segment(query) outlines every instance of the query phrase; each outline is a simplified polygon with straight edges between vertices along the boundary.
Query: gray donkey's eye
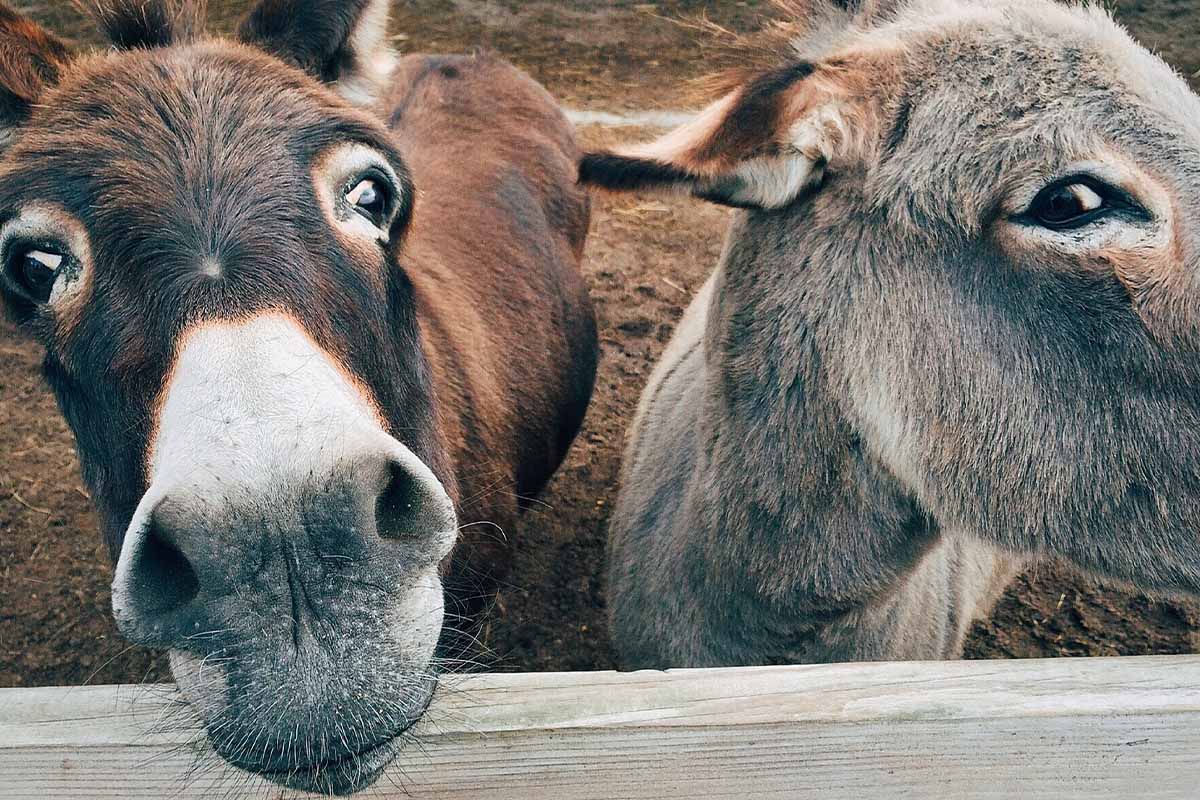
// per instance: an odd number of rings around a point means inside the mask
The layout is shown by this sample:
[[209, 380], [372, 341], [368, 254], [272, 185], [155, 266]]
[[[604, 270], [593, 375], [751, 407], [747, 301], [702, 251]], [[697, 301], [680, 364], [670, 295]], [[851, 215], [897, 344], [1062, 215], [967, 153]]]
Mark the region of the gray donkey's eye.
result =
[[1139, 207], [1122, 191], [1090, 178], [1073, 177], [1061, 180], [1043, 189], [1037, 196], [1024, 216], [1028, 222], [1054, 230], [1072, 230], [1092, 224], [1114, 211], [1123, 210], [1135, 210]]

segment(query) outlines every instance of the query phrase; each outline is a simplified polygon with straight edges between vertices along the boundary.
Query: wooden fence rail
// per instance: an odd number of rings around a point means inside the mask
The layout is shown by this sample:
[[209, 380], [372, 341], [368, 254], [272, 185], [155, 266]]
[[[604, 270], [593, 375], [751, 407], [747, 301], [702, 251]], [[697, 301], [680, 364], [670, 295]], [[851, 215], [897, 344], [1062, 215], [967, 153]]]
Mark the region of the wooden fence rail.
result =
[[[450, 680], [419, 729], [419, 744], [409, 746], [367, 798], [468, 798], [475, 800], [766, 798], [1054, 798], [1200, 799], [1200, 657], [871, 664], [631, 673], [480, 675]], [[99, 687], [0, 691], [0, 798], [274, 798], [295, 796], [223, 767], [163, 712], [171, 704], [169, 687]]]

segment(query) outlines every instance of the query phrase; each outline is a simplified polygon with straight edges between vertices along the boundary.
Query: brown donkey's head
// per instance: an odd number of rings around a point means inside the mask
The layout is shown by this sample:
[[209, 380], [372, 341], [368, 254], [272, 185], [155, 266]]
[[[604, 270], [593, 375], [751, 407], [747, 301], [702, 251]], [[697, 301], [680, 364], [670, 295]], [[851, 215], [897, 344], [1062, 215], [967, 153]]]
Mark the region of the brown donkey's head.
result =
[[386, 0], [263, 0], [242, 23], [236, 42], [194, 36], [198, 11], [154, 0], [97, 0], [93, 12], [116, 46], [107, 53], [75, 56], [64, 43], [0, 5], [0, 290], [12, 317], [46, 346], [45, 373], [71, 426], [116, 566], [112, 606], [121, 631], [134, 642], [168, 648], [177, 682], [204, 718], [211, 743], [230, 762], [296, 787], [346, 793], [370, 782], [393, 755], [393, 740], [423, 713], [433, 689], [431, 662], [443, 619], [439, 567], [453, 545], [456, 523], [415, 316], [413, 290], [398, 260], [415, 193], [404, 164], [381, 121], [360, 109], [387, 71]]

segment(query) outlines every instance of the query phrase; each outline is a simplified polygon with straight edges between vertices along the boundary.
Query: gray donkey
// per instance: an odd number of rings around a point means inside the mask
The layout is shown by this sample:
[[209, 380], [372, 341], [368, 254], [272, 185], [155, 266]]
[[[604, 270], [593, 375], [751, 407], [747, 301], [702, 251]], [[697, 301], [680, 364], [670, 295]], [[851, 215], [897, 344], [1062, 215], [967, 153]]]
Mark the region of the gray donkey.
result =
[[642, 399], [628, 448], [610, 542], [610, 614], [616, 645], [626, 668], [956, 657], [969, 627], [1028, 559], [1056, 555], [1095, 575], [1158, 592], [1200, 594], [1200, 102], [1169, 67], [1140, 47], [1100, 8], [1037, 0], [884, 2], [793, 4], [771, 66], [749, 68], [696, 120], [654, 143], [584, 158], [582, 180], [612, 190], [669, 189], [744, 209], [735, 216], [720, 265], [692, 304]]

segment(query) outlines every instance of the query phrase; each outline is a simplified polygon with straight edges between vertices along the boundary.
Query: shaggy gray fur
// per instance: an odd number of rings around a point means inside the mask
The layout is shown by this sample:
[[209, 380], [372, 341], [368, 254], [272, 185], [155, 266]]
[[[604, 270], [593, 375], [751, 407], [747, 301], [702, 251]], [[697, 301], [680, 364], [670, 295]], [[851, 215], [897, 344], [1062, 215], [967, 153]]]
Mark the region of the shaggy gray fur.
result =
[[[796, 45], [806, 61], [840, 48], [897, 42], [874, 145], [858, 161], [831, 166], [821, 186], [781, 209], [737, 211], [719, 267], [695, 299], [643, 397], [629, 445], [610, 540], [610, 608], [613, 636], [625, 668], [957, 657], [972, 619], [985, 613], [1025, 559], [1055, 555], [1094, 574], [1158, 592], [1200, 593], [1200, 258], [1200, 102], [1168, 67], [1132, 42], [1101, 10], [1036, 1], [997, 3], [943, 1], [881, 4], [836, 34]], [[1118, 174], [1146, 213], [1118, 214], [1095, 230], [1049, 234], [1018, 219], [1032, 192], [1067, 173]]]

